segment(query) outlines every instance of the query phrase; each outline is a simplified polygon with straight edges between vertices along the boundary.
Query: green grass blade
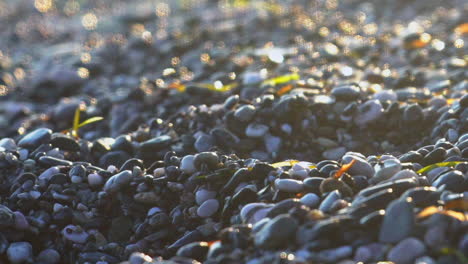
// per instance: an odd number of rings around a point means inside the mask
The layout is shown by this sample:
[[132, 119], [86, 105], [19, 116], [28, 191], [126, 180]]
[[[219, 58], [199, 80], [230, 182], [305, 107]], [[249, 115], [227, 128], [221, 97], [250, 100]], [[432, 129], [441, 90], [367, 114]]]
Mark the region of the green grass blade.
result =
[[92, 123], [98, 122], [104, 119], [103, 117], [97, 116], [98, 117], [93, 117], [86, 120], [78, 125], [78, 129], [79, 128]]
[[442, 162], [433, 164], [425, 167], [417, 171], [417, 173], [422, 174], [426, 173], [436, 168], [443, 167], [450, 167], [457, 166], [455, 165], [462, 163], [466, 163], [462, 161], [453, 161], [451, 162]]

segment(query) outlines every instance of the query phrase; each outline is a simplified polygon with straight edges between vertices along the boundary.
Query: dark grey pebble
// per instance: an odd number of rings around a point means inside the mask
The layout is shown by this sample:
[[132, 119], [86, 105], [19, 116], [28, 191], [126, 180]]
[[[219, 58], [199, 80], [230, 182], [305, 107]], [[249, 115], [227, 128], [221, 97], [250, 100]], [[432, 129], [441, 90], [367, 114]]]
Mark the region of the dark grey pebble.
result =
[[166, 135], [162, 135], [144, 142], [140, 144], [140, 150], [143, 152], [155, 152], [166, 148], [170, 145], [172, 141], [171, 137]]
[[387, 256], [389, 260], [399, 264], [409, 264], [413, 263], [416, 258], [423, 256], [426, 250], [425, 246], [423, 242], [416, 238], [411, 237], [405, 239], [398, 243], [395, 247], [391, 249]]
[[290, 242], [292, 238], [293, 238], [298, 227], [297, 221], [293, 218], [286, 214], [281, 214], [272, 219], [266, 224], [263, 227], [259, 232], [255, 234], [254, 240], [256, 246], [267, 249], [275, 249], [283, 246]]
[[30, 149], [32, 149], [42, 144], [47, 143], [50, 141], [52, 133], [52, 130], [51, 130], [47, 128], [39, 128], [27, 134], [18, 142], [18, 146]]
[[111, 193], [117, 192], [118, 191], [126, 185], [132, 180], [132, 175], [131, 171], [127, 170], [125, 170], [113, 176], [107, 180], [103, 189], [105, 191]]
[[193, 259], [200, 261], [204, 261], [210, 247], [209, 247], [208, 243], [204, 242], [194, 242], [183, 246], [183, 247], [179, 248], [177, 252], [177, 256], [185, 257]]
[[445, 185], [445, 190], [449, 190], [455, 192], [462, 192], [466, 190], [468, 186], [468, 182], [463, 175], [463, 173], [457, 170], [453, 170], [445, 173], [439, 176], [431, 185], [437, 188], [438, 188]]
[[379, 234], [379, 241], [385, 243], [395, 243], [411, 235], [415, 222], [413, 211], [413, 206], [412, 202], [410, 198], [404, 200], [402, 199], [398, 199], [390, 203], [387, 207], [385, 211], [385, 215], [384, 220], [381, 226]]

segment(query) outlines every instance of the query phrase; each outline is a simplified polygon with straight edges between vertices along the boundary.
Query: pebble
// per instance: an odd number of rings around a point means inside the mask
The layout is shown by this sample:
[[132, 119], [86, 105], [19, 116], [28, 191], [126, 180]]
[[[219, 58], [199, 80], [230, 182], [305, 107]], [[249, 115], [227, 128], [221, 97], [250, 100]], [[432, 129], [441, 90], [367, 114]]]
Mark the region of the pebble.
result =
[[337, 160], [341, 159], [346, 152], [346, 148], [344, 147], [338, 147], [330, 149], [329, 149], [323, 152], [322, 154], [323, 158], [327, 159], [328, 160]]
[[81, 229], [81, 227], [79, 227], [72, 225], [68, 225], [62, 230], [62, 234], [64, 238], [74, 243], [82, 244], [85, 243], [88, 237], [88, 233]]
[[311, 208], [315, 208], [319, 205], [320, 201], [320, 197], [317, 195], [313, 193], [309, 193], [301, 197], [300, 201], [305, 205]]
[[286, 214], [281, 214], [272, 219], [267, 223], [263, 226], [261, 230], [255, 234], [254, 241], [256, 246], [267, 249], [275, 249], [284, 245], [292, 238], [296, 231], [298, 227], [297, 221], [293, 218]]
[[268, 134], [266, 134], [264, 138], [264, 141], [265, 147], [269, 154], [270, 153], [275, 153], [279, 152], [280, 149], [282, 144], [282, 141], [280, 137], [275, 136]]
[[195, 167], [194, 160], [194, 155], [187, 155], [182, 158], [180, 165], [180, 170], [185, 173], [190, 175], [197, 171]]
[[56, 264], [60, 262], [60, 255], [56, 250], [52, 249], [46, 249], [42, 251], [41, 251], [37, 257], [37, 261], [41, 262], [39, 263], [50, 264]]
[[375, 171], [373, 167], [364, 159], [362, 158], [358, 155], [353, 152], [347, 152], [342, 158], [343, 163], [347, 164], [351, 162], [353, 159], [357, 161], [353, 164], [353, 166], [347, 171], [352, 175], [361, 175], [366, 176], [369, 178], [374, 176]]
[[375, 176], [370, 179], [370, 183], [373, 184], [389, 179], [401, 170], [402, 167], [400, 161], [396, 159], [389, 159], [384, 161], [382, 166], [377, 165]]
[[219, 207], [220, 206], [218, 201], [215, 199], [209, 199], [205, 201], [204, 201], [197, 210], [197, 215], [200, 217], [205, 218], [210, 217], [218, 211]]
[[38, 147], [41, 144], [46, 143], [51, 140], [52, 130], [45, 128], [39, 128], [27, 134], [18, 142], [18, 146], [30, 149]]
[[32, 262], [33, 254], [32, 250], [32, 246], [30, 243], [26, 242], [14, 242], [9, 245], [7, 252], [7, 256], [10, 263], [15, 264], [28, 263]]
[[103, 183], [103, 179], [99, 174], [95, 173], [90, 173], [87, 177], [88, 180], [88, 184], [93, 187], [101, 186]]
[[275, 186], [278, 190], [286, 192], [295, 193], [302, 191], [303, 187], [303, 182], [298, 180], [288, 179], [276, 179], [275, 182]]
[[269, 128], [268, 126], [261, 124], [256, 123], [252, 123], [247, 126], [245, 133], [247, 137], [256, 138], [260, 138], [262, 137], [268, 132]]
[[210, 199], [212, 199], [216, 197], [216, 192], [214, 191], [209, 191], [205, 189], [199, 189], [195, 194], [195, 198], [198, 205], [200, 205], [204, 203], [206, 201]]
[[355, 124], [359, 126], [364, 126], [380, 118], [383, 114], [384, 110], [379, 100], [370, 100], [359, 106], [358, 113], [354, 120]]
[[373, 98], [380, 101], [380, 102], [384, 102], [388, 101], [392, 102], [397, 101], [397, 94], [391, 90], [383, 90], [379, 92], [378, 92], [373, 95]]
[[248, 122], [252, 120], [255, 115], [256, 111], [256, 108], [252, 105], [244, 105], [240, 107], [234, 112], [235, 119], [236, 118], [240, 121], [244, 122]]
[[379, 241], [385, 243], [395, 243], [409, 236], [413, 230], [415, 222], [413, 211], [413, 206], [410, 197], [406, 200], [395, 200], [388, 205], [385, 211], [385, 214], [383, 222], [380, 228]]
[[208, 151], [214, 146], [215, 142], [213, 137], [209, 135], [204, 134], [197, 138], [197, 139], [194, 144], [195, 149], [199, 152], [203, 152]]
[[351, 256], [353, 252], [353, 248], [350, 246], [344, 246], [336, 248], [320, 251], [318, 254], [318, 259], [326, 263], [336, 263], [340, 260]]
[[[450, 16], [436, 8], [424, 8], [427, 2], [416, 0], [399, 12], [398, 6], [369, 1], [362, 5], [352, 5], [338, 1], [320, 1], [295, 8], [294, 1], [276, 1], [274, 7], [282, 12], [257, 12], [250, 2], [239, 8], [230, 8], [227, 17], [220, 6], [201, 0], [194, 8], [159, 2], [154, 9], [136, 13], [131, 3], [123, 2], [118, 11], [91, 1], [80, 1], [80, 12], [73, 14], [61, 6], [38, 17], [33, 9], [11, 4], [6, 13], [24, 17], [33, 17], [36, 24], [14, 19], [2, 25], [6, 33], [0, 44], [0, 88], [3, 99], [0, 103], [0, 255], [1, 263], [250, 263], [383, 263], [456, 263], [468, 247], [465, 222], [458, 220], [467, 191], [468, 153], [468, 87], [462, 37], [465, 26], [459, 1], [449, 1]], [[81, 24], [99, 6], [98, 36]], [[458, 163], [424, 172], [421, 168], [443, 161]], [[78, 106], [82, 125], [78, 131], [70, 131]], [[443, 213], [419, 215], [426, 207], [435, 207], [450, 213]], [[329, 19], [315, 19], [316, 10], [324, 10]], [[36, 25], [63, 25], [49, 28], [38, 33]], [[85, 123], [91, 118], [103, 116], [99, 122]], [[458, 254], [442, 254], [446, 247]], [[21, 254], [12, 252], [22, 243]]]
[[118, 191], [129, 183], [132, 179], [132, 175], [131, 171], [127, 170], [125, 170], [113, 176], [107, 180], [104, 186], [103, 190], [110, 193], [116, 192]]
[[426, 250], [424, 243], [416, 238], [410, 237], [405, 239], [400, 242], [393, 248], [389, 251], [388, 256], [388, 260], [395, 262], [395, 263], [408, 264], [414, 263], [417, 258], [423, 256]]

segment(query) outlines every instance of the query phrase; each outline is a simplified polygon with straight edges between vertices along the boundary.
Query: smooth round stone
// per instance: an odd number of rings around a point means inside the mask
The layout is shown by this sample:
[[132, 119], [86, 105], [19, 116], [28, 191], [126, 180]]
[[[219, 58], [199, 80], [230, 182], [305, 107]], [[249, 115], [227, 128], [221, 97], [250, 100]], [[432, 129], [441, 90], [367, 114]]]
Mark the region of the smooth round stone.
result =
[[287, 123], [281, 125], [281, 130], [285, 133], [289, 135], [291, 134], [293, 129], [292, 129], [291, 125], [287, 124]]
[[234, 117], [240, 121], [244, 122], [248, 122], [252, 120], [256, 112], [256, 108], [252, 105], [244, 105], [240, 107], [234, 112]]
[[208, 199], [210, 200], [206, 200], [197, 210], [197, 214], [199, 217], [206, 218], [212, 216], [219, 208], [219, 202], [215, 199]]
[[246, 128], [245, 133], [247, 137], [254, 138], [260, 138], [262, 137], [268, 132], [269, 128], [269, 127], [263, 124], [255, 123], [250, 123]]
[[363, 104], [358, 107], [358, 113], [355, 118], [354, 121], [358, 126], [364, 126], [371, 122], [376, 120], [382, 116], [384, 111], [384, 110], [379, 100], [369, 100]]
[[303, 182], [298, 180], [288, 179], [276, 179], [275, 182], [275, 186], [278, 190], [291, 193], [297, 193], [303, 190]]
[[292, 170], [297, 171], [306, 169], [310, 169], [310, 167], [314, 165], [313, 163], [301, 161], [302, 162], [297, 162], [297, 163], [293, 165]]
[[45, 264], [56, 264], [60, 262], [60, 255], [56, 250], [52, 249], [45, 249], [38, 254], [37, 261], [38, 261]]
[[293, 218], [286, 214], [282, 214], [277, 216], [264, 225], [260, 231], [255, 234], [254, 241], [256, 246], [267, 249], [274, 249], [279, 248], [286, 244], [293, 238], [298, 227], [297, 221]]
[[214, 152], [203, 152], [199, 153], [194, 156], [194, 164], [196, 168], [201, 168], [202, 164], [209, 166], [207, 167], [212, 169], [215, 168], [218, 164], [218, 155]]
[[320, 251], [318, 254], [318, 258], [325, 263], [336, 263], [340, 260], [351, 256], [353, 252], [353, 248], [350, 246], [341, 246], [341, 247]]
[[13, 264], [28, 263], [32, 262], [33, 253], [31, 244], [27, 242], [14, 242], [16, 243], [11, 243], [9, 247], [8, 246], [7, 254], [8, 260]]
[[413, 232], [413, 228], [415, 221], [413, 211], [413, 205], [410, 198], [404, 200], [402, 199], [398, 199], [391, 202], [387, 207], [385, 211], [384, 219], [380, 228], [379, 241], [385, 243], [395, 243], [409, 236]]
[[386, 180], [390, 178], [394, 175], [401, 170], [402, 167], [400, 161], [396, 159], [387, 159], [389, 160], [385, 160], [382, 166], [378, 165], [376, 167], [376, 172], [374, 176], [370, 179], [370, 183], [375, 184], [384, 180]]
[[373, 176], [374, 176], [375, 171], [373, 167], [363, 158], [360, 155], [353, 152], [347, 152], [342, 158], [343, 163], [346, 164], [350, 163], [353, 159], [357, 161], [351, 167], [348, 171], [349, 174], [354, 175], [363, 175], [369, 178]]
[[28, 229], [29, 225], [28, 221], [27, 220], [23, 214], [19, 211], [15, 211], [14, 213], [15, 217], [15, 228], [19, 229], [20, 230], [24, 230]]
[[423, 256], [426, 250], [424, 243], [417, 239], [412, 237], [405, 239], [398, 243], [395, 247], [391, 249], [387, 256], [389, 260], [399, 264], [411, 264], [419, 257]]
[[190, 175], [197, 171], [195, 167], [194, 160], [195, 156], [193, 155], [188, 155], [183, 158], [182, 159], [180, 165], [180, 170], [185, 173]]
[[445, 172], [450, 171], [450, 168], [448, 167], [438, 167], [440, 168], [435, 168], [427, 173], [427, 178], [432, 182], [440, 175]]
[[62, 234], [64, 237], [66, 239], [75, 243], [81, 244], [85, 243], [88, 237], [88, 233], [73, 225], [68, 225], [62, 230]]
[[255, 212], [249, 220], [250, 225], [251, 224], [254, 224], [263, 219], [266, 218], [266, 217], [271, 210], [272, 208], [270, 207], [266, 207], [268, 208], [262, 208], [256, 211]]
[[447, 233], [446, 227], [439, 225], [434, 225], [436, 226], [429, 227], [424, 236], [424, 241], [426, 245], [430, 248], [434, 250], [440, 250], [441, 248], [446, 247], [450, 244], [448, 238], [447, 240], [446, 231]]
[[417, 258], [414, 262], [414, 264], [436, 264], [437, 262], [435, 260], [428, 256], [425, 256]]
[[6, 150], [11, 151], [15, 151], [17, 148], [16, 144], [14, 140], [10, 138], [4, 138], [0, 140], [0, 147], [2, 147]]
[[25, 136], [18, 142], [18, 146], [20, 147], [29, 148], [34, 148], [44, 143], [46, 143], [50, 141], [52, 133], [52, 130], [47, 128], [39, 128], [29, 133]]
[[224, 101], [223, 108], [227, 110], [231, 110], [239, 101], [239, 95], [231, 95]]
[[383, 90], [379, 92], [378, 92], [373, 95], [373, 99], [379, 100], [380, 102], [384, 102], [388, 101], [392, 102], [397, 101], [397, 94], [392, 90]]
[[130, 170], [125, 170], [115, 175], [108, 179], [103, 189], [105, 191], [111, 193], [119, 191], [120, 189], [130, 183], [132, 179], [132, 174]]
[[407, 179], [416, 178], [417, 180], [418, 176], [414, 171], [407, 169], [406, 169], [398, 172], [389, 179], [392, 181], [402, 179]]
[[243, 84], [246, 85], [258, 83], [264, 80], [264, 79], [261, 73], [257, 72], [247, 72], [243, 74]]
[[305, 195], [300, 199], [300, 202], [307, 206], [311, 208], [315, 208], [319, 205], [320, 201], [320, 197], [317, 195], [313, 193], [309, 193]]
[[94, 173], [90, 173], [87, 177], [88, 181], [88, 184], [93, 187], [96, 187], [102, 185], [103, 181], [104, 181], [102, 177], [102, 176], [98, 175], [100, 174]]
[[[244, 223], [248, 222], [249, 220], [254, 214], [262, 209], [271, 209], [272, 205], [264, 204], [266, 203], [251, 203], [244, 205], [240, 212], [240, 214], [241, 218]], [[266, 217], [266, 213], [269, 211], [266, 211], [265, 214]]]
[[336, 87], [331, 90], [331, 95], [333, 95], [337, 100], [348, 101], [352, 101], [358, 98], [360, 94], [360, 91], [358, 86], [354, 85], [346, 85], [342, 86]]
[[149, 256], [139, 252], [136, 252], [132, 253], [129, 259], [129, 264], [140, 264], [149, 263], [153, 261], [153, 259]]
[[166, 135], [162, 135], [157, 137], [156, 137], [141, 143], [140, 148], [141, 152], [155, 152], [164, 149], [170, 145], [172, 140], [170, 136]]
[[71, 182], [76, 184], [79, 183], [80, 183], [84, 180], [79, 176], [72, 176], [71, 178]]
[[290, 175], [295, 176], [301, 179], [306, 179], [308, 177], [309, 171], [308, 169], [302, 169], [300, 170], [295, 170], [290, 173], [292, 174]]
[[361, 246], [357, 249], [354, 258], [355, 261], [358, 262], [370, 263], [371, 262], [380, 260], [384, 258], [388, 247], [386, 245], [378, 243], [372, 243], [367, 245]]
[[154, 205], [158, 203], [160, 199], [161, 198], [152, 191], [147, 191], [149, 192], [141, 192], [137, 193], [133, 196], [135, 201], [145, 204], [152, 205]]
[[322, 147], [326, 149], [328, 149], [332, 148], [337, 147], [338, 144], [334, 141], [330, 139], [324, 137], [320, 137], [316, 139], [316, 143]]
[[339, 160], [346, 152], [346, 148], [344, 147], [338, 147], [330, 149], [329, 149], [323, 152], [322, 155], [325, 159], [332, 160]]
[[205, 242], [192, 242], [179, 248], [179, 249], [176, 254], [177, 256], [184, 257], [197, 260], [200, 261], [204, 261], [209, 250], [209, 244]]
[[51, 167], [40, 174], [38, 178], [41, 179], [48, 180], [54, 175], [59, 173], [60, 171], [59, 167], [53, 166], [55, 167]]
[[282, 141], [280, 137], [275, 136], [271, 135], [269, 133], [265, 135], [264, 140], [265, 147], [268, 153], [276, 153], [280, 150], [282, 143]]
[[422, 108], [417, 104], [412, 104], [408, 106], [407, 106], [404, 111], [403, 114], [403, 121], [413, 125], [417, 125], [417, 123], [422, 121], [424, 118], [424, 114]]
[[21, 149], [18, 151], [19, 155], [19, 159], [23, 161], [27, 160], [28, 159], [29, 151], [30, 150], [25, 149]]
[[322, 202], [319, 207], [319, 210], [325, 213], [326, 213], [330, 212], [333, 205], [337, 200], [341, 198], [341, 195], [339, 191], [337, 190], [330, 192]]
[[152, 207], [154, 208], [149, 209], [147, 215], [147, 216], [151, 216], [157, 213], [163, 212], [161, 208], [157, 207]]
[[195, 149], [199, 152], [203, 152], [208, 151], [215, 145], [215, 141], [213, 137], [210, 135], [204, 134], [200, 136], [199, 136], [195, 142], [194, 145]]
[[205, 189], [199, 189], [195, 194], [196, 201], [198, 205], [201, 205], [206, 201], [210, 199], [212, 199], [216, 197], [216, 192], [214, 191], [209, 191]]
[[438, 188], [444, 185], [445, 185], [445, 190], [453, 191], [454, 192], [462, 192], [466, 190], [467, 190], [468, 181], [464, 177], [462, 172], [457, 170], [453, 170], [445, 173], [439, 176], [432, 184], [432, 186]]

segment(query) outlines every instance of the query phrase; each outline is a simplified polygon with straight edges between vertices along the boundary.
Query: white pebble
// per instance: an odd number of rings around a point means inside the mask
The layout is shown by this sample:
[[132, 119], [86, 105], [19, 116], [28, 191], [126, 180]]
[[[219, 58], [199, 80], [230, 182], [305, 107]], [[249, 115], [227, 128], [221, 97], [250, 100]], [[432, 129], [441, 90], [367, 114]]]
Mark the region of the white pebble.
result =
[[181, 171], [187, 174], [192, 174], [197, 171], [194, 164], [194, 155], [188, 155], [181, 159], [180, 169]]
[[288, 179], [276, 179], [275, 181], [275, 185], [277, 189], [285, 192], [296, 193], [302, 191], [303, 187], [303, 182], [298, 180]]

